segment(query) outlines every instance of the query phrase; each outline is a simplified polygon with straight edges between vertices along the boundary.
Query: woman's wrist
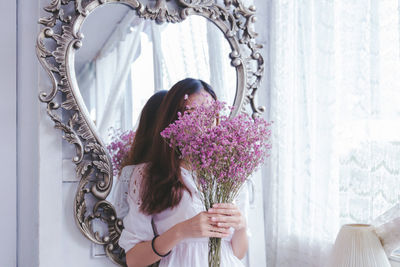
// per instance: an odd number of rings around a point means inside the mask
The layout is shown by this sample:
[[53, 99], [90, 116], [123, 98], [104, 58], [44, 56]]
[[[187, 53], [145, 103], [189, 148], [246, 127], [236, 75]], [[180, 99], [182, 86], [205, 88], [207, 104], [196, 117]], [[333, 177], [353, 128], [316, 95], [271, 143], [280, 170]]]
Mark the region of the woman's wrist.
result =
[[154, 253], [160, 257], [164, 257], [168, 256], [171, 252], [171, 249], [168, 253], [164, 254], [165, 255], [159, 253], [155, 248], [154, 243], [157, 237], [159, 237], [159, 235], [155, 235], [151, 242], [151, 246]]
[[240, 225], [236, 230], [236, 231], [240, 231], [244, 230], [245, 231], [247, 227], [247, 223], [245, 219], [242, 219], [242, 223], [241, 221]]
[[184, 229], [184, 222], [177, 223], [179, 224], [174, 225], [172, 229], [174, 234], [177, 241], [178, 242], [186, 238], [185, 232]]
[[244, 231], [245, 233], [246, 229], [246, 225], [244, 225], [240, 227], [235, 229], [235, 232], [240, 232]]
[[169, 253], [184, 237], [181, 225], [182, 224], [178, 223], [162, 234], [161, 235], [157, 235], [150, 241], [151, 247], [154, 253], [159, 256], [162, 257], [162, 255], [167, 256]]

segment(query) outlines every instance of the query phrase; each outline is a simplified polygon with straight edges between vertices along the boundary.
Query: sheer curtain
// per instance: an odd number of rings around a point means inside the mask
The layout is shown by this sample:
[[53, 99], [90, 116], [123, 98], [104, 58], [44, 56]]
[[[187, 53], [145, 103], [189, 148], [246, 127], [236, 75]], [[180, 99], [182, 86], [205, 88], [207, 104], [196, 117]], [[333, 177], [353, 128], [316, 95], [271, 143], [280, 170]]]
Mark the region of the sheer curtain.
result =
[[93, 61], [86, 63], [77, 77], [78, 83], [83, 92], [83, 97], [88, 108], [92, 118], [96, 123], [97, 129], [101, 136], [107, 141], [108, 132], [110, 127], [117, 125], [122, 128], [130, 118], [124, 118], [130, 113], [130, 109], [124, 108], [129, 106], [129, 97], [131, 85], [131, 80], [129, 79], [131, 64], [139, 57], [141, 50], [141, 37], [139, 33], [143, 31], [146, 25], [144, 21], [138, 19], [135, 11], [129, 11], [121, 20], [103, 47], [98, 52], [96, 57]]
[[200, 16], [190, 16], [183, 22], [165, 27], [158, 35], [159, 41], [154, 44], [158, 46], [157, 51], [161, 51], [158, 57], [160, 59], [162, 68], [160, 72], [162, 87], [167, 90], [175, 83], [184, 78], [189, 77], [201, 79], [210, 84], [215, 91], [219, 99], [222, 99], [230, 104], [233, 104], [236, 88], [236, 70], [231, 65], [229, 55], [231, 49], [228, 42], [225, 38], [222, 31], [217, 28], [213, 23]]
[[267, 258], [268, 266], [324, 266], [340, 226], [349, 222], [368, 223], [398, 202], [400, 189], [400, 174], [399, 170], [400, 144], [400, 73], [399, 0], [372, 1], [306, 1], [272, 0], [271, 4], [270, 43], [270, 116], [273, 121], [273, 150], [269, 165], [269, 177], [265, 179], [264, 192], [266, 227]]

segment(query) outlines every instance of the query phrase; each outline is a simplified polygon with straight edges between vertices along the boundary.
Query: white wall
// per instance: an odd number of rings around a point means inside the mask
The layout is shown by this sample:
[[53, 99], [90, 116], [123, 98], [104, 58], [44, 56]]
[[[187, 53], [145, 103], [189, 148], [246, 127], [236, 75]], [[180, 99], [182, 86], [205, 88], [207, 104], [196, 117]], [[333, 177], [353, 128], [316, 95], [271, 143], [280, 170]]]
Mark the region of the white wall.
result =
[[[253, 214], [253, 221], [249, 223], [252, 228], [252, 236], [249, 245], [249, 259], [251, 267], [258, 266], [266, 266], [267, 259], [266, 258], [266, 245], [265, 232], [264, 228], [268, 218], [266, 218], [263, 207], [264, 201], [263, 197], [264, 191], [264, 181], [269, 178], [265, 175], [268, 173], [266, 165], [260, 173], [263, 175], [255, 176], [254, 180], [255, 184], [255, 203], [254, 207], [250, 209], [250, 214]], [[254, 0], [254, 4], [257, 9], [257, 21], [255, 24], [255, 31], [259, 34], [256, 41], [264, 46], [260, 51], [264, 59], [264, 76], [260, 87], [257, 92], [256, 98], [257, 106], [263, 106], [268, 107], [269, 85], [268, 56], [269, 46], [268, 37], [269, 13], [268, 9], [270, 0]], [[268, 108], [266, 108], [265, 117], [268, 121]]]
[[1, 216], [2, 235], [0, 245], [0, 266], [15, 266], [17, 259], [16, 254], [17, 222], [17, 218], [16, 214], [17, 210], [17, 154], [16, 156], [17, 144], [16, 136], [17, 130], [17, 107], [16, 105], [17, 93], [15, 89], [17, 81], [16, 76], [16, 39], [17, 37], [16, 16], [17, 11], [15, 2], [6, 3], [6, 1], [0, 1], [0, 23], [5, 26], [0, 27], [0, 34], [2, 42], [0, 53], [0, 79], [1, 83], [0, 90], [0, 112], [1, 116], [0, 121], [1, 129], [0, 148], [1, 146], [0, 161], [1, 173], [0, 180], [1, 184], [0, 189], [0, 201], [2, 209]]
[[17, 22], [18, 30], [18, 41], [17, 48], [18, 54], [17, 67], [18, 83], [17, 87], [18, 97], [18, 151], [18, 240], [18, 266], [39, 266], [38, 252], [39, 250], [38, 239], [38, 165], [39, 161], [38, 146], [38, 130], [39, 114], [37, 92], [38, 85], [37, 78], [37, 71], [38, 67], [34, 52], [35, 41], [37, 32], [37, 27], [38, 1], [24, 1], [16, 1], [18, 9], [18, 18]]
[[63, 163], [61, 152], [62, 140], [60, 132], [53, 128], [53, 124], [46, 113], [45, 105], [38, 100], [39, 91], [49, 91], [51, 83], [36, 57], [35, 50], [36, 40], [40, 27], [37, 22], [40, 16], [49, 15], [42, 10], [51, 0], [17, 1], [0, 2], [0, 17], [3, 24], [1, 35], [7, 42], [1, 49], [0, 65], [2, 86], [0, 93], [1, 114], [8, 114], [2, 117], [2, 124], [8, 130], [0, 135], [3, 149], [0, 157], [3, 169], [1, 193], [1, 202], [7, 204], [3, 210], [7, 220], [1, 220], [1, 224], [6, 242], [1, 242], [0, 266], [42, 267], [47, 266], [115, 266], [105, 257], [100, 259], [92, 257], [92, 244], [79, 231], [75, 224], [72, 212], [72, 207], [76, 184], [68, 180], [63, 182], [63, 173], [74, 173], [74, 164]]

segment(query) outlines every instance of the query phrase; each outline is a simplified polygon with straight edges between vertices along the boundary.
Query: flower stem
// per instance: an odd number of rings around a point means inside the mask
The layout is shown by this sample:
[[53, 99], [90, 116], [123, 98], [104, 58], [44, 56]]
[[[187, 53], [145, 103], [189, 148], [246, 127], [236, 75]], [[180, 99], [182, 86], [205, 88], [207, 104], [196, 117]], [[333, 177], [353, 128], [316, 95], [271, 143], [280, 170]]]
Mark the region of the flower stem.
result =
[[209, 267], [220, 267], [220, 256], [221, 242], [221, 238], [210, 238], [209, 241], [209, 254], [208, 259], [209, 263]]

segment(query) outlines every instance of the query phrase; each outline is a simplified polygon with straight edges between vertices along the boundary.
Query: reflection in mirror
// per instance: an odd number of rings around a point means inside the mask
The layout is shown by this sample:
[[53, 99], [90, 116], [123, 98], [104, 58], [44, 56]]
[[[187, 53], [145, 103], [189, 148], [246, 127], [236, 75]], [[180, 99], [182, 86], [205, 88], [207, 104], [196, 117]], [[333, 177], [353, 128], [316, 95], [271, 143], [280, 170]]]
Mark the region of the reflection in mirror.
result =
[[83, 45], [75, 54], [75, 70], [79, 88], [90, 115], [103, 142], [107, 144], [110, 140], [110, 128], [125, 130], [135, 129], [141, 111], [148, 98], [156, 92], [163, 89], [167, 90], [178, 81], [186, 77], [191, 77], [201, 79], [213, 86], [219, 99], [232, 105], [236, 94], [236, 69], [231, 66], [229, 54], [231, 50], [230, 46], [223, 33], [211, 21], [199, 16], [190, 16], [181, 23], [159, 25], [152, 21], [139, 19], [135, 11], [122, 4], [111, 4], [95, 9], [85, 21], [81, 30], [84, 36]]
[[[81, 48], [75, 52], [75, 71], [79, 89], [89, 114], [95, 125], [99, 136], [105, 145], [110, 144], [114, 130], [123, 132], [136, 129], [141, 111], [148, 99], [156, 92], [170, 89], [172, 85], [186, 77], [198, 78], [212, 85], [219, 99], [232, 105], [234, 101], [236, 92], [236, 69], [231, 66], [230, 54], [231, 48], [223, 33], [210, 21], [203, 17], [197, 16], [190, 16], [182, 22], [177, 24], [167, 23], [160, 26], [153, 21], [140, 19], [134, 10], [127, 6], [120, 4], [110, 4], [97, 8], [84, 20], [81, 30], [84, 36]], [[119, 218], [123, 218], [127, 212], [127, 206], [124, 199], [129, 182], [129, 178], [122, 175], [113, 181], [112, 190], [107, 198], [113, 205]], [[94, 228], [101, 233], [106, 232], [95, 221]]]

